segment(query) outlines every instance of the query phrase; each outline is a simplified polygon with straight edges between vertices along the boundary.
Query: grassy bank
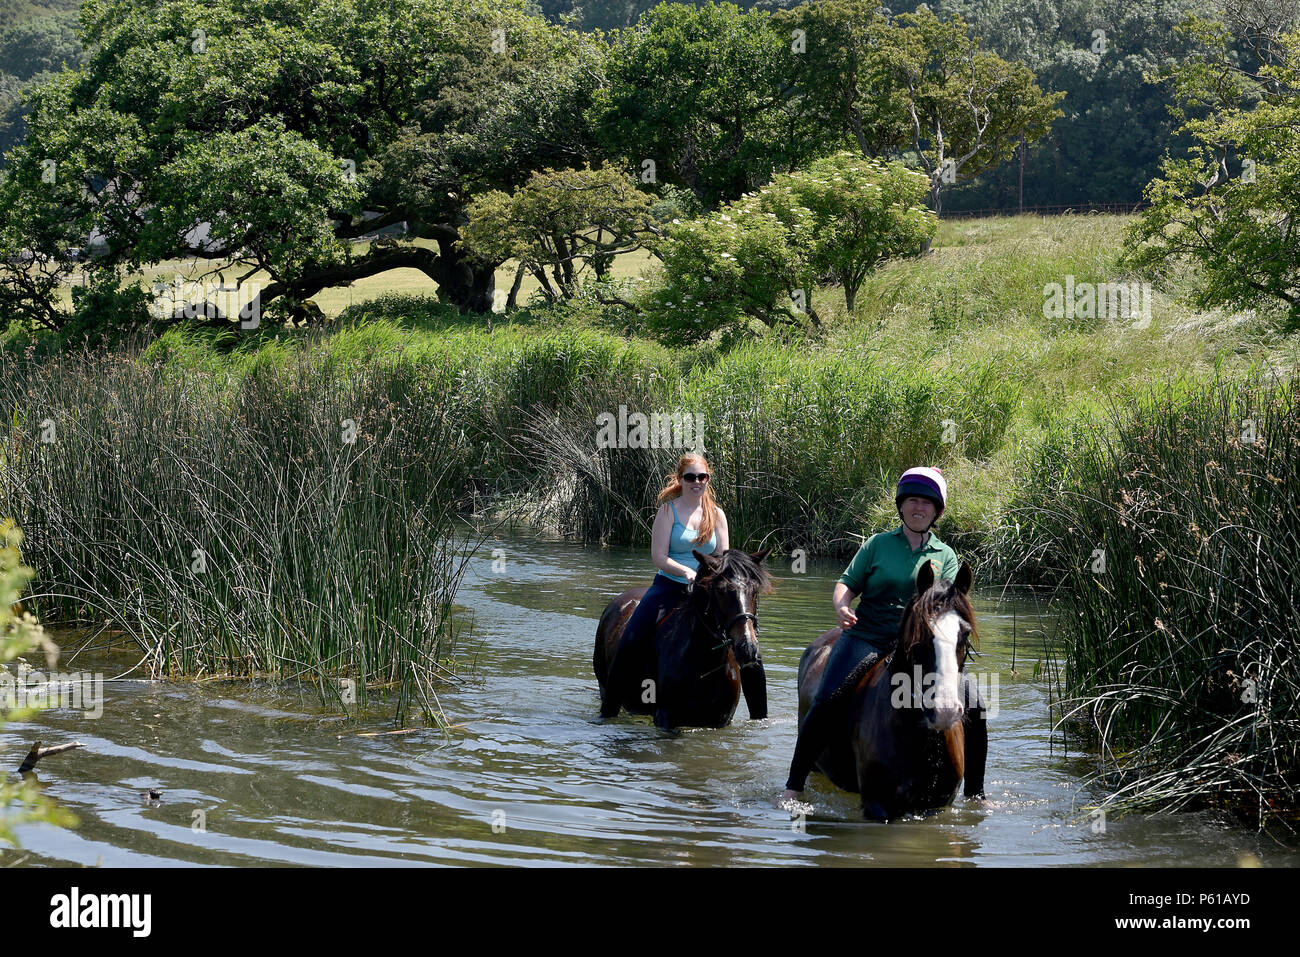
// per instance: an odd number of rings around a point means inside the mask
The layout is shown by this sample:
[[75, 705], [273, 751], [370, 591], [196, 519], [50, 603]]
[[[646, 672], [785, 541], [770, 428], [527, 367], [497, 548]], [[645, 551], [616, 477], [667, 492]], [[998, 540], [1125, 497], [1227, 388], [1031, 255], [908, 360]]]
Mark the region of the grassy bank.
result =
[[949, 474], [954, 497], [941, 529], [965, 549], [980, 548], [997, 523], [1025, 462], [1052, 429], [1063, 429], [1118, 396], [1134, 394], [1171, 376], [1237, 376], [1256, 366], [1295, 368], [1300, 351], [1267, 314], [1196, 313], [1178, 305], [1178, 288], [1154, 289], [1149, 321], [1045, 317], [1043, 287], [1070, 277], [1079, 284], [1131, 280], [1114, 264], [1127, 218], [1118, 215], [944, 222], [931, 257], [890, 264], [868, 280], [854, 315], [845, 314], [839, 289], [818, 289], [813, 301], [828, 324], [825, 336], [808, 341], [769, 335], [728, 353], [709, 346], [671, 350], [643, 338], [619, 336], [626, 315], [585, 304], [555, 311], [537, 307], [495, 319], [491, 332], [480, 319], [459, 316], [428, 298], [384, 295], [344, 310], [333, 329], [265, 334], [227, 353], [209, 338], [170, 333], [150, 354], [191, 368], [239, 370], [309, 351], [343, 367], [409, 364], [423, 376], [450, 375], [479, 493], [542, 490], [545, 510], [534, 517], [591, 541], [644, 542], [653, 490], [674, 458], [673, 450], [595, 449], [596, 418], [601, 412], [675, 410], [702, 416], [723, 502], [750, 540], [838, 556], [853, 550], [855, 537], [891, 521], [890, 476], [921, 460], [942, 466]]
[[312, 356], [312, 361], [366, 376], [386, 377], [394, 368], [448, 390], [452, 419], [475, 481], [465, 494], [540, 493], [538, 518], [597, 542], [644, 542], [654, 493], [683, 448], [596, 448], [601, 414], [679, 412], [701, 421], [706, 452], [719, 476], [718, 487], [735, 533], [749, 540], [840, 554], [855, 548], [852, 538], [903, 468], [916, 461], [947, 463], [986, 456], [998, 449], [1021, 392], [990, 364], [958, 370], [892, 362], [877, 354], [855, 354], [841, 349], [807, 350], [776, 341], [755, 342], [721, 354], [707, 349], [675, 352], [645, 341], [624, 339], [596, 327], [522, 322], [484, 330], [457, 326], [441, 306], [426, 300], [383, 299], [337, 331], [292, 333], [225, 353], [211, 335], [176, 330], [151, 345], [145, 357], [173, 368], [238, 377]]
[[[26, 358], [21, 339], [9, 336], [0, 412], [12, 425], [0, 511], [20, 518], [36, 551], [28, 553], [60, 615], [85, 622], [107, 616], [170, 672], [274, 670], [312, 675], [323, 687], [349, 673], [373, 683], [404, 680], [408, 700], [428, 694], [456, 573], [441, 535], [447, 515], [526, 505], [524, 516], [589, 542], [647, 543], [654, 494], [682, 448], [601, 448], [597, 441], [602, 414], [676, 412], [698, 419], [736, 544], [842, 558], [867, 534], [893, 524], [892, 485], [903, 468], [923, 463], [944, 468], [952, 496], [939, 533], [979, 565], [980, 582], [1031, 581], [1054, 588], [1068, 646], [1068, 709], [1094, 716], [1104, 777], [1129, 804], [1182, 800], [1192, 793], [1277, 801], [1294, 778], [1295, 724], [1279, 674], [1298, 638], [1280, 578], [1247, 565], [1251, 554], [1291, 554], [1296, 528], [1266, 520], [1264, 493], [1293, 495], [1297, 457], [1249, 459], [1291, 447], [1274, 439], [1295, 428], [1285, 384], [1300, 366], [1300, 348], [1274, 314], [1199, 312], [1181, 306], [1178, 286], [1152, 289], [1150, 313], [1139, 317], [1054, 316], [1043, 308], [1047, 284], [1140, 281], [1116, 266], [1125, 217], [1018, 218], [943, 223], [932, 256], [889, 265], [869, 279], [851, 316], [838, 289], [818, 289], [813, 301], [826, 326], [819, 336], [766, 333], [730, 351], [710, 344], [675, 350], [623, 331], [627, 315], [588, 302], [483, 318], [460, 315], [428, 297], [388, 294], [354, 304], [321, 329], [262, 330], [251, 338], [174, 328], [142, 351], [108, 359]], [[1266, 444], [1242, 453], [1228, 442], [1227, 424], [1257, 408]], [[186, 556], [217, 541], [222, 574], [196, 583]], [[1262, 711], [1241, 711], [1237, 680], [1274, 681]], [[48, 417], [73, 437], [66, 447], [40, 445], [39, 424]], [[341, 447], [337, 429], [350, 417], [375, 444]], [[1093, 549], [1107, 552], [1107, 578], [1090, 572]], [[1210, 630], [1170, 637], [1212, 613]], [[1187, 477], [1184, 491], [1170, 498], [1170, 476]]]

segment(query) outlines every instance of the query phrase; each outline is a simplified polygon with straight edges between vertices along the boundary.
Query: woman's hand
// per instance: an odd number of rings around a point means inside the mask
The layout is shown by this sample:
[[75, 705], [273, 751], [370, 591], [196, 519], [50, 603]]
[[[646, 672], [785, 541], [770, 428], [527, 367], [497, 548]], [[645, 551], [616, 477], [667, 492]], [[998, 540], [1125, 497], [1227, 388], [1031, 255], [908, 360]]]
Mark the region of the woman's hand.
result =
[[832, 601], [840, 627], [845, 630], [853, 626], [857, 621], [857, 616], [848, 605], [856, 595], [844, 582], [837, 582], [833, 590]]
[[696, 570], [686, 567], [684, 576], [687, 580], [687, 584], [693, 584], [697, 576]]

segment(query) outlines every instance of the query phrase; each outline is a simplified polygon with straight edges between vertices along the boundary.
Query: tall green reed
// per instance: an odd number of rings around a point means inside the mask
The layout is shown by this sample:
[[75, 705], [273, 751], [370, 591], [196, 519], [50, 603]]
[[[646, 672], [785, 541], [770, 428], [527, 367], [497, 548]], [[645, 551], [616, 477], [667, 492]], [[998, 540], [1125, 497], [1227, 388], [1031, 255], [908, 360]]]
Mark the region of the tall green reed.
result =
[[344, 374], [308, 351], [247, 370], [187, 369], [139, 360], [135, 355], [73, 355], [38, 364], [0, 352], [0, 413], [3, 417], [0, 511], [15, 515], [27, 529], [25, 559], [39, 571], [33, 598], [48, 623], [109, 626], [138, 643], [142, 662], [156, 675], [264, 674], [311, 683], [341, 703], [365, 705], [368, 689], [392, 687], [399, 720], [414, 706], [428, 715], [439, 715], [435, 686], [453, 649], [453, 601], [464, 567], [465, 544], [451, 532], [455, 501], [466, 479], [449, 391], [401, 364]]
[[1300, 551], [1300, 393], [1295, 382], [1269, 382], [1258, 377], [1238, 382], [1181, 382], [1115, 405], [1106, 419], [1055, 431], [1044, 444], [996, 537], [1003, 572], [1055, 585], [1061, 635], [1067, 642], [1064, 714], [1094, 738], [1098, 749], [1097, 780], [1111, 787], [1103, 806], [1175, 808], [1210, 800], [1248, 809], [1262, 822], [1272, 809], [1293, 808], [1300, 777], [1300, 616], [1294, 562]]
[[685, 448], [597, 448], [599, 415], [618, 415], [621, 404], [631, 413], [679, 413], [698, 417], [719, 500], [728, 513], [732, 541], [809, 549], [839, 556], [858, 546], [852, 534], [876, 524], [873, 512], [907, 466], [945, 463], [960, 455], [978, 458], [996, 449], [1019, 393], [986, 369], [964, 370], [960, 376], [844, 355], [806, 355], [771, 345], [735, 349], [674, 379], [589, 382], [573, 392], [562, 410], [535, 416], [528, 428], [529, 444], [540, 464], [531, 465], [557, 524], [589, 541], [630, 543], [647, 540], [656, 491]]

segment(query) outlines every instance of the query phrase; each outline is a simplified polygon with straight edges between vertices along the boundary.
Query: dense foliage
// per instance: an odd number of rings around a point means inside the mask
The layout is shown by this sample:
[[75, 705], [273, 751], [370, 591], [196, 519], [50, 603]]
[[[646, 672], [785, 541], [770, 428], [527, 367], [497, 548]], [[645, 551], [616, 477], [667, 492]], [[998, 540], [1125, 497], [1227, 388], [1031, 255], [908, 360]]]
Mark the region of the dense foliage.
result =
[[658, 234], [650, 195], [640, 190], [626, 174], [607, 165], [595, 170], [547, 170], [534, 174], [526, 184], [512, 194], [494, 190], [477, 196], [467, 209], [469, 224], [460, 228], [463, 245], [475, 256], [493, 262], [515, 261], [519, 264], [516, 280], [505, 303], [506, 310], [514, 308], [523, 272], [532, 274], [549, 303], [576, 296], [585, 271], [601, 277], [607, 273], [614, 256], [639, 250], [644, 241]]
[[[523, 12], [522, 3], [481, 0], [338, 0], [327, 5], [301, 0], [176, 0], [149, 6], [122, 0], [88, 0], [81, 9], [83, 37], [93, 51], [81, 71], [61, 73], [34, 91], [26, 141], [10, 153], [0, 180], [0, 259], [11, 313], [51, 327], [64, 322], [47, 291], [75, 268], [66, 253], [97, 235], [102, 245], [85, 269], [110, 273], [196, 253], [223, 260], [238, 273], [266, 276], [256, 295], [258, 311], [280, 299], [299, 303], [325, 288], [399, 267], [418, 268], [435, 280], [448, 300], [481, 311], [491, 307], [494, 266], [466, 257], [457, 240], [471, 192], [519, 185], [536, 169], [577, 165], [590, 154], [585, 116], [596, 44]], [[399, 223], [416, 243], [373, 246], [359, 254], [348, 240]]]
[[1231, 53], [1231, 37], [1224, 25], [1194, 20], [1185, 27], [1215, 52], [1172, 69], [1185, 129], [1195, 143], [1188, 156], [1168, 159], [1146, 192], [1152, 206], [1135, 225], [1131, 239], [1134, 262], [1156, 274], [1166, 275], [1192, 265], [1197, 271], [1193, 298], [1198, 305], [1243, 308], [1271, 299], [1286, 305], [1293, 325], [1300, 325], [1300, 29], [1287, 34], [1275, 29], [1258, 35], [1259, 67], [1245, 68]]
[[65, 66], [73, 68], [83, 61], [84, 55], [77, 33], [79, 0], [0, 0], [0, 167], [4, 164], [3, 155], [25, 137], [23, 94]]
[[822, 324], [812, 301], [814, 291], [822, 280], [841, 286], [850, 312], [865, 278], [885, 260], [919, 254], [934, 235], [937, 219], [922, 205], [929, 189], [928, 178], [897, 163], [881, 163], [846, 152], [813, 162], [806, 170], [777, 175], [772, 182], [702, 218], [667, 225], [667, 238], [656, 247], [663, 260], [662, 281], [645, 299], [650, 328], [677, 342], [698, 341], [720, 330], [734, 337], [754, 318], [770, 327], [782, 322]]
[[[481, 312], [493, 307], [495, 268], [522, 248], [517, 235], [488, 237], [513, 211], [499, 197], [530, 205], [533, 228], [561, 193], [530, 179], [544, 170], [582, 169], [598, 159], [630, 169], [647, 202], [711, 210], [840, 147], [911, 157], [928, 172], [932, 206], [946, 185], [1004, 159], [1011, 141], [1042, 135], [1057, 97], [1040, 92], [1028, 70], [980, 48], [959, 19], [922, 14], [890, 20], [862, 4], [829, 0], [824, 19], [804, 24], [725, 3], [660, 5], [608, 41], [530, 16], [520, 0], [501, 5], [482, 0], [334, 0], [329, 4], [259, 0], [173, 0], [144, 8], [124, 0], [87, 0], [81, 10], [86, 65], [50, 78], [32, 90], [27, 136], [0, 172], [0, 305], [11, 316], [56, 330], [85, 324], [55, 304], [60, 289], [79, 268], [107, 317], [129, 317], [138, 304], [122, 284], [133, 270], [189, 255], [215, 259], [244, 280], [259, 277], [240, 318], [296, 319], [317, 292], [396, 268], [419, 268], [455, 305]], [[816, 62], [836, 38], [836, 17], [858, 24], [853, 55], [868, 65], [860, 71], [845, 62], [840, 85], [860, 99], [888, 104], [875, 114], [824, 94]], [[559, 203], [542, 252], [534, 227], [528, 272], [545, 258], [560, 269], [557, 289], [540, 273], [551, 298], [572, 297], [573, 203]], [[599, 234], [590, 253], [598, 274], [627, 243], [605, 244]], [[405, 235], [358, 251], [351, 239], [392, 226]], [[635, 213], [612, 231], [643, 232]], [[472, 223], [470, 204], [491, 222]]]

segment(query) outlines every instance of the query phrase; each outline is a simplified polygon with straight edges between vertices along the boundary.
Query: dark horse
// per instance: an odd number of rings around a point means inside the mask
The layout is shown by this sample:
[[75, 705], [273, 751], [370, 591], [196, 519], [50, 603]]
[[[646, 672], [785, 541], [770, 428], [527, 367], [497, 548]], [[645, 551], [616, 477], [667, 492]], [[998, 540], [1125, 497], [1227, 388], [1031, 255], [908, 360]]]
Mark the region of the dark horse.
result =
[[[982, 797], [987, 749], [986, 713], [969, 678], [963, 671], [970, 642], [976, 633], [973, 609], [967, 597], [973, 578], [969, 564], [963, 562], [955, 581], [936, 580], [930, 562], [923, 565], [917, 576], [917, 592], [907, 605], [894, 651], [866, 666], [859, 666], [836, 693], [829, 742], [815, 764], [837, 787], [860, 793], [865, 816], [885, 820], [913, 812], [940, 808], [951, 803], [964, 777], [966, 797]], [[798, 673], [800, 725], [805, 716], [840, 627], [825, 632], [804, 651]]]
[[685, 726], [721, 728], [730, 722], [737, 707], [742, 687], [751, 719], [766, 718], [766, 681], [757, 640], [757, 604], [759, 594], [771, 591], [771, 578], [761, 564], [768, 551], [751, 554], [731, 548], [718, 557], [692, 552], [700, 563], [690, 597], [659, 620], [653, 640], [642, 641], [634, 656], [620, 651], [616, 688], [606, 671], [626, 625], [646, 588], [626, 590], [606, 606], [596, 632], [593, 663], [606, 715], [617, 714], [618, 705], [636, 714], [653, 714], [656, 726], [666, 729]]

